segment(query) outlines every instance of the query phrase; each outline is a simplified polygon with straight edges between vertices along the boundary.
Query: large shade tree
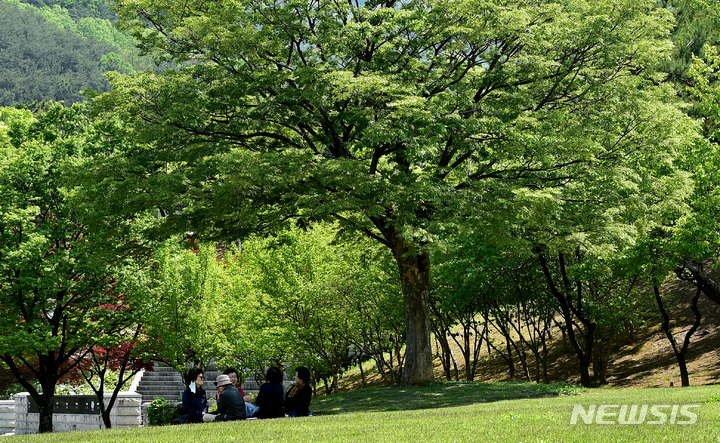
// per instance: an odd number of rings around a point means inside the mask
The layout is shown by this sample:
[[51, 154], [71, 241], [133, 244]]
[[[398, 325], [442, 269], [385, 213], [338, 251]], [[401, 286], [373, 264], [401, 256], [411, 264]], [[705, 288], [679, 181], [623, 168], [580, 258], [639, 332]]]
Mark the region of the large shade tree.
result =
[[[474, 214], [498, 215], [497, 200], [510, 212], [519, 189], [525, 198], [586, 178], [592, 167], [608, 162], [621, 162], [626, 153], [646, 149], [645, 133], [637, 129], [636, 107], [623, 105], [627, 95], [637, 104], [656, 87], [652, 66], [670, 50], [666, 38], [673, 17], [651, 0], [546, 1], [460, 0], [365, 1], [233, 0], [193, 1], [119, 0], [118, 13], [146, 51], [161, 61], [174, 61], [176, 68], [161, 72], [111, 76], [113, 91], [95, 101], [108, 128], [121, 129], [133, 144], [118, 142], [95, 167], [93, 199], [110, 213], [127, 214], [159, 207], [165, 216], [159, 228], [231, 240], [252, 231], [328, 219], [338, 220], [345, 229], [366, 234], [391, 250], [399, 268], [406, 316], [406, 366], [403, 382], [410, 384], [434, 380], [428, 306], [430, 266], [429, 244]], [[486, 222], [487, 228], [503, 232], [503, 225]]]

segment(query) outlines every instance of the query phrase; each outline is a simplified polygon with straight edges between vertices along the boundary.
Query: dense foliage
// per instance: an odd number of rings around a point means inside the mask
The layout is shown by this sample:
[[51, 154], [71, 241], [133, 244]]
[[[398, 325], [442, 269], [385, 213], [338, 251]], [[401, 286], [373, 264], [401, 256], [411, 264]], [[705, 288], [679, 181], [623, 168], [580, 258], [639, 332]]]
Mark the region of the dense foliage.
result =
[[91, 17], [99, 18], [113, 21], [117, 18], [111, 9], [112, 3], [107, 0], [21, 0], [21, 2], [30, 4], [40, 8], [45, 6], [50, 7], [59, 6], [68, 11], [72, 17], [76, 18]]
[[[125, 283], [118, 284], [116, 279], [131, 267], [130, 262], [118, 257], [110, 261], [99, 256], [108, 240], [108, 233], [90, 232], [81, 220], [82, 212], [69, 201], [73, 190], [66, 180], [64, 171], [82, 156], [93, 139], [91, 126], [80, 105], [66, 108], [56, 104], [34, 116], [28, 111], [0, 108], [0, 263], [0, 304], [3, 314], [0, 320], [0, 358], [30, 394], [40, 411], [40, 431], [49, 431], [52, 427], [53, 398], [57, 382], [74, 367], [79, 355], [108, 338], [112, 339], [136, 321], [132, 297], [124, 291]], [[39, 390], [30, 382], [35, 378], [40, 384]]]
[[148, 421], [150, 426], [170, 425], [174, 419], [178, 418], [179, 414], [179, 409], [177, 405], [170, 403], [163, 397], [158, 397], [151, 402], [148, 406]]
[[585, 256], [601, 257], [631, 245], [657, 200], [675, 201], [687, 182], [671, 166], [673, 159], [692, 139], [692, 128], [674, 103], [672, 88], [662, 82], [657, 63], [670, 54], [671, 14], [653, 1], [537, 2], [414, 1], [368, 3], [243, 1], [227, 1], [212, 3], [118, 2], [122, 26], [132, 30], [144, 51], [178, 64], [177, 70], [112, 76], [113, 91], [97, 100], [105, 124], [118, 124], [138, 145], [116, 149], [95, 167], [94, 181], [104, 183], [92, 197], [114, 210], [107, 217], [130, 216], [157, 207], [165, 208], [164, 228], [171, 232], [192, 231], [211, 238], [238, 238], [257, 230], [284, 229], [293, 221], [303, 226], [319, 220], [337, 220], [345, 231], [364, 234], [390, 249], [398, 267], [406, 316], [407, 384], [433, 379], [429, 307], [430, 248], [454, 229], [482, 229], [498, 244], [570, 256], [579, 247]]
[[107, 71], [129, 72], [137, 68], [151, 68], [150, 64], [139, 57], [131, 38], [114, 28], [111, 21], [114, 17], [106, 1], [78, 2], [69, 1], [47, 2], [40, 1], [22, 2], [15, 0], [0, 0], [0, 7], [0, 66], [0, 106], [47, 101], [62, 101], [67, 105], [84, 100], [83, 91], [87, 90], [103, 92], [109, 90], [109, 85], [103, 74]]
[[[82, 100], [82, 88], [108, 92], [94, 97], [92, 117], [79, 106], [52, 105], [37, 112], [0, 108], [0, 330], [0, 358], [45, 409], [42, 430], [48, 430], [47, 412], [57, 381], [71, 373], [99, 383], [101, 397], [107, 368], [140, 369], [143, 350], [181, 370], [217, 362], [260, 374], [267, 365], [307, 365], [332, 393], [347, 366], [371, 359], [385, 381], [411, 384], [432, 381], [434, 349], [448, 378], [474, 380], [483, 347], [505, 359], [510, 376], [548, 382], [548, 347], [552, 330], [560, 330], [578, 365], [575, 375], [585, 386], [606, 382], [613, 347], [656, 301], [688, 385], [684, 356], [694, 325], [681, 348], [676, 344], [666, 307], [670, 298], [657, 290], [670, 272], [693, 283], [699, 290], [720, 304], [720, 287], [707, 276], [706, 265], [718, 257], [720, 61], [712, 29], [719, 16], [709, 1], [514, 2], [465, 0], [392, 2], [221, 0], [213, 2], [119, 1], [120, 23], [165, 70], [143, 69], [129, 38], [111, 26], [114, 18], [103, 1], [0, 1], [0, 103]], [[133, 268], [147, 253], [152, 267]], [[111, 69], [112, 91], [100, 76]]]

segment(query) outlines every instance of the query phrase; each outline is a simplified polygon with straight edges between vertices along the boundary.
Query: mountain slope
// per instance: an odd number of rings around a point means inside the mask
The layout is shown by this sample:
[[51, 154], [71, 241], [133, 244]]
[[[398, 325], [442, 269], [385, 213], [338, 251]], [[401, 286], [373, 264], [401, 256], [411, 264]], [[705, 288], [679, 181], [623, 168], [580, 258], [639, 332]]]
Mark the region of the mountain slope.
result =
[[[50, 100], [63, 101], [66, 105], [83, 100], [82, 90], [106, 91], [110, 88], [102, 72], [113, 70], [128, 72], [136, 68], [147, 68], [150, 63], [138, 57], [132, 40], [114, 28], [109, 17], [113, 17], [107, 2], [98, 0], [76, 1], [65, 0], [61, 2], [39, 1], [21, 2], [17, 0], [0, 0], [0, 93], [0, 106], [10, 106], [20, 103], [30, 103]], [[60, 3], [66, 3], [70, 9], [65, 8]]]

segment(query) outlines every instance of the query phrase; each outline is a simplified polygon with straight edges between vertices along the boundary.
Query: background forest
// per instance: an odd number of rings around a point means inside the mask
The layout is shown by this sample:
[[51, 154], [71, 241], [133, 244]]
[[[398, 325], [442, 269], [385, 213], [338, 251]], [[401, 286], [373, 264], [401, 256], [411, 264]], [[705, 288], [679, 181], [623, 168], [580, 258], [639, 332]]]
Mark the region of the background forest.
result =
[[136, 69], [151, 69], [153, 65], [140, 57], [132, 39], [112, 26], [117, 19], [108, 2], [103, 0], [73, 1], [68, 0], [48, 1], [39, 0], [35, 1], [1, 0], [0, 5], [0, 72], [0, 106], [11, 106], [22, 103], [27, 104], [45, 101], [62, 101], [68, 105], [83, 100], [82, 90], [104, 92], [109, 90], [109, 84], [102, 74], [106, 71], [130, 72]]

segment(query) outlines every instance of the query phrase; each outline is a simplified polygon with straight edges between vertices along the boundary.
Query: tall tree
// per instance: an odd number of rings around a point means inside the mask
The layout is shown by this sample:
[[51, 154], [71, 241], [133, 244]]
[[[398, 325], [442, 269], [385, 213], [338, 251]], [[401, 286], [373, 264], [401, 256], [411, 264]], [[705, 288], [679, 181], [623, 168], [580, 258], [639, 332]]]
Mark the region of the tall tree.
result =
[[499, 202], [512, 212], [514, 197], [543, 199], [552, 189], [587, 178], [594, 167], [646, 148], [649, 125], [639, 124], [639, 111], [659, 87], [651, 68], [671, 49], [666, 37], [673, 18], [651, 0], [518, 2], [463, 0], [368, 1], [364, 2], [247, 0], [189, 1], [119, 0], [118, 9], [122, 24], [133, 31], [143, 50], [161, 60], [174, 60], [179, 68], [161, 72], [110, 76], [114, 90], [96, 101], [108, 125], [118, 125], [137, 146], [116, 145], [95, 168], [94, 183], [103, 183], [92, 198], [110, 211], [130, 213], [160, 206], [166, 215], [159, 228], [231, 240], [255, 230], [326, 219], [339, 220], [344, 228], [364, 233], [392, 250], [403, 288], [406, 323], [406, 385], [432, 381], [433, 372], [428, 305], [430, 266], [429, 244], [471, 215], [486, 215], [483, 225], [501, 231], [503, 226], [491, 224]]
[[[391, 353], [399, 360], [396, 349], [388, 349], [387, 343], [397, 339], [397, 332], [392, 329], [392, 319], [398, 312], [392, 307], [399, 299], [399, 287], [388, 281], [397, 276], [383, 268], [386, 257], [378, 253], [376, 245], [359, 242], [349, 247], [340, 248], [331, 244], [335, 236], [335, 228], [331, 226], [317, 225], [306, 231], [295, 229], [287, 231], [275, 242], [268, 240], [260, 243], [266, 246], [276, 243], [271, 249], [262, 250], [254, 247], [256, 257], [247, 257], [244, 266], [253, 264], [259, 277], [255, 283], [262, 292], [260, 308], [267, 313], [265, 327], [286, 329], [291, 347], [288, 358], [316, 362], [309, 366], [314, 374], [325, 373], [329, 379], [327, 386], [328, 393], [337, 392], [339, 377], [352, 361], [349, 350], [352, 346], [367, 357], [377, 359], [379, 373], [397, 382], [387, 369], [394, 369], [399, 376], [402, 372], [402, 364], [395, 366], [377, 354]], [[374, 306], [368, 306], [370, 300], [374, 301]], [[262, 336], [262, 329], [255, 335]]]
[[[102, 250], [108, 235], [89, 231], [81, 221], [81, 213], [69, 203], [69, 194], [74, 190], [68, 187], [62, 171], [76, 162], [92, 139], [92, 131], [81, 107], [64, 108], [58, 105], [53, 105], [35, 117], [26, 111], [0, 109], [0, 251], [0, 360], [8, 366], [19, 382], [30, 394], [40, 413], [39, 432], [51, 432], [55, 388], [57, 381], [73, 367], [73, 359], [95, 344], [101, 337], [114, 334], [129, 324], [123, 308], [131, 301], [121, 291], [117, 291], [113, 274], [122, 264], [123, 260], [109, 263], [96, 257], [96, 251]], [[40, 384], [39, 390], [30, 382], [35, 378]]]
[[156, 253], [156, 265], [153, 282], [148, 282], [146, 312], [142, 319], [145, 323], [144, 333], [159, 346], [154, 358], [170, 365], [182, 372], [186, 371], [189, 365], [205, 368], [213, 358], [223, 357], [223, 344], [233, 339], [224, 336], [233, 334], [232, 321], [228, 318], [240, 301], [234, 292], [236, 288], [231, 286], [225, 260], [219, 257], [215, 245], [199, 244], [193, 239], [181, 241], [167, 241]]

